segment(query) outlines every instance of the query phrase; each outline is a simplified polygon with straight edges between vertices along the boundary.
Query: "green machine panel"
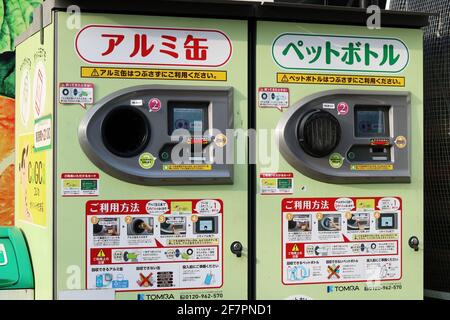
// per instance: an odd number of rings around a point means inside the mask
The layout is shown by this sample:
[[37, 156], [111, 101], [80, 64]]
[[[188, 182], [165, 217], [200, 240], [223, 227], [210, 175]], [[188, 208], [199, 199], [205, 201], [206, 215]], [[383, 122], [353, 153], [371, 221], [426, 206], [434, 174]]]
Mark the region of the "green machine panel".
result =
[[256, 180], [256, 299], [422, 299], [423, 186], [422, 157], [423, 147], [422, 34], [421, 30], [388, 28], [372, 30], [362, 26], [324, 25], [300, 23], [258, 22], [256, 57], [256, 126], [258, 134], [265, 133], [269, 141], [258, 141]]
[[[57, 139], [63, 143], [57, 145], [56, 188], [60, 193], [57, 198], [57, 291], [69, 291], [67, 269], [78, 264], [81, 269], [82, 289], [114, 290], [118, 299], [206, 299], [247, 298], [247, 257], [238, 257], [229, 250], [232, 241], [240, 241], [246, 248], [247, 210], [247, 169], [245, 164], [235, 165], [219, 164], [204, 156], [206, 147], [213, 145], [218, 133], [204, 135], [209, 128], [217, 128], [224, 137], [227, 129], [245, 128], [247, 114], [246, 107], [247, 82], [245, 77], [247, 49], [246, 36], [238, 31], [246, 27], [246, 22], [237, 21], [138, 16], [83, 14], [81, 30], [68, 30], [65, 25], [66, 13], [58, 13], [55, 19], [58, 23], [56, 65], [72, 62], [57, 71], [57, 85], [68, 89], [68, 99], [74, 98], [71, 83], [88, 83], [93, 89], [94, 100], [87, 111], [79, 105], [68, 104], [60, 97], [57, 107]], [[164, 154], [174, 129], [187, 130], [189, 148], [201, 145], [194, 161], [177, 165], [173, 159], [165, 159]], [[79, 173], [89, 173], [98, 184], [91, 192], [95, 197], [73, 197], [70, 185], [81, 180]], [[69, 177], [75, 173], [75, 180]], [[166, 153], [173, 154], [169, 148]]]
[[26, 243], [22, 232], [16, 227], [0, 227], [0, 268], [1, 272], [0, 281], [0, 289], [4, 290], [25, 289], [34, 289], [34, 282], [31, 263]]
[[[16, 220], [30, 243], [30, 252], [35, 270], [37, 299], [239, 299], [247, 299], [247, 213], [248, 183], [246, 159], [246, 141], [241, 147], [244, 155], [240, 164], [234, 161], [235, 138], [227, 130], [247, 130], [247, 68], [247, 20], [184, 18], [144, 15], [108, 14], [83, 12], [80, 25], [67, 26], [74, 16], [47, 4], [43, 17], [36, 11], [35, 32], [23, 35], [17, 46], [18, 65], [24, 71], [18, 73], [17, 146], [17, 205], [21, 211]], [[38, 170], [31, 183], [26, 174], [28, 167]], [[44, 29], [37, 27], [42, 18]]]

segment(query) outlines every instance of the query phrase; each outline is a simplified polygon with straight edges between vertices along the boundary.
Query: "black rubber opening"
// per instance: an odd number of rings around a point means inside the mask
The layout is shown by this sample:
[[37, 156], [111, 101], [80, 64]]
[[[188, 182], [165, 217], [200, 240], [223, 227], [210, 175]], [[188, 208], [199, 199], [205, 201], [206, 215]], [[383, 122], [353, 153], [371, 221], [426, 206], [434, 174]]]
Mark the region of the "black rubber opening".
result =
[[94, 234], [98, 234], [101, 233], [102, 229], [103, 231], [103, 226], [98, 224], [98, 223], [94, 224], [93, 225], [93, 232]]
[[301, 120], [297, 128], [297, 131], [299, 143], [303, 150], [308, 154], [314, 157], [320, 158], [329, 155], [336, 148], [339, 143], [341, 136], [341, 128], [339, 122], [333, 115], [326, 111], [316, 110], [305, 115]]
[[150, 125], [144, 113], [136, 108], [124, 106], [126, 107], [118, 107], [112, 110], [104, 119], [102, 125], [102, 135], [103, 143], [110, 152], [121, 157], [132, 157], [141, 153], [147, 145], [150, 137]]
[[144, 221], [141, 219], [136, 219], [133, 223], [133, 231], [138, 234], [143, 233], [145, 230], [144, 226], [143, 228]]

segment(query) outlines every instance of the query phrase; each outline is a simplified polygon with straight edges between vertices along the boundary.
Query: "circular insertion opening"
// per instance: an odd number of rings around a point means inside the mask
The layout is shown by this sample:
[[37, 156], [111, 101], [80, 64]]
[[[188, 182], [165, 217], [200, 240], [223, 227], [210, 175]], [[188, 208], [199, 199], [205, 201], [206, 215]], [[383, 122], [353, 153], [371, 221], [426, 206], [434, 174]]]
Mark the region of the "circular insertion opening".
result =
[[141, 219], [136, 219], [133, 223], [133, 230], [134, 232], [139, 234], [144, 232], [146, 230], [145, 227], [145, 222]]
[[298, 131], [298, 137], [300, 145], [305, 152], [310, 155], [318, 158], [326, 156], [333, 152], [339, 143], [341, 136], [341, 128], [338, 120], [333, 115], [326, 111], [316, 110], [304, 116], [300, 122], [297, 129]]
[[107, 114], [102, 123], [102, 135], [103, 143], [110, 152], [121, 157], [132, 157], [141, 153], [148, 143], [150, 136], [150, 125], [144, 113], [137, 109], [132, 107], [117, 107]]

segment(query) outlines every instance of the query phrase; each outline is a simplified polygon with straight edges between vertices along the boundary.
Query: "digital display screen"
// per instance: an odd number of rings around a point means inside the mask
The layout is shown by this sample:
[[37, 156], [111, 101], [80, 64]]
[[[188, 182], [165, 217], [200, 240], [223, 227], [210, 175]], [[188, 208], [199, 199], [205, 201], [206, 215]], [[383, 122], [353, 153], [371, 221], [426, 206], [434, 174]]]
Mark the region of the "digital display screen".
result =
[[381, 217], [381, 226], [386, 227], [393, 227], [393, 217], [391, 216], [387, 216], [389, 217]]
[[389, 108], [388, 106], [355, 106], [355, 130], [356, 136], [361, 137], [384, 136], [388, 136], [389, 134], [388, 130], [389, 126], [389, 116], [388, 112]]
[[397, 214], [395, 213], [382, 213], [377, 223], [377, 229], [381, 230], [384, 229], [396, 229], [397, 227]]
[[200, 136], [203, 135], [204, 131], [208, 129], [207, 123], [208, 115], [207, 116], [208, 109], [207, 107], [209, 103], [177, 102], [169, 102], [169, 134], [178, 129], [185, 129], [192, 135]]
[[210, 234], [217, 233], [217, 217], [199, 217], [197, 222], [194, 225], [194, 233], [198, 234], [202, 234], [202, 233], [206, 234]]
[[205, 220], [203, 221], [199, 221], [199, 229], [204, 232], [209, 232], [213, 231], [213, 221], [209, 220]]

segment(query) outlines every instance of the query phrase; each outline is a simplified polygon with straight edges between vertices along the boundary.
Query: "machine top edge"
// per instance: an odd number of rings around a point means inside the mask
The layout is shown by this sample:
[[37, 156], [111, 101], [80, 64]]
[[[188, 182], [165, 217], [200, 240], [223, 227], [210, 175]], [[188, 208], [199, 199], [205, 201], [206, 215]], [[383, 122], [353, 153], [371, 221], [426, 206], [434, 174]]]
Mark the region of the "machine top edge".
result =
[[[36, 8], [34, 14], [34, 19], [28, 30], [16, 38], [15, 45], [18, 45], [47, 25], [52, 21], [51, 11], [67, 11], [72, 6], [78, 6], [81, 12], [122, 14], [174, 16], [252, 20], [278, 21], [310, 23], [365, 26], [367, 21], [367, 9], [341, 6], [331, 6], [274, 2], [267, 3], [263, 2], [230, 1], [218, 0], [196, 0], [192, 1], [172, 0], [156, 0], [145, 2], [137, 0], [130, 0], [126, 2], [118, 0], [110, 0], [105, 8], [104, 2], [84, 0], [45, 0], [41, 6]], [[381, 10], [381, 24], [385, 27], [408, 28], [417, 29], [429, 25], [429, 17], [436, 14], [428, 13]]]

